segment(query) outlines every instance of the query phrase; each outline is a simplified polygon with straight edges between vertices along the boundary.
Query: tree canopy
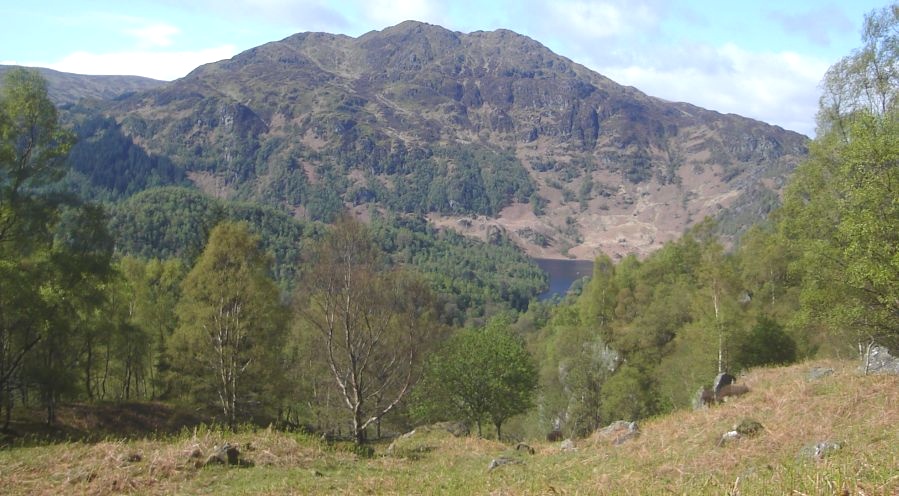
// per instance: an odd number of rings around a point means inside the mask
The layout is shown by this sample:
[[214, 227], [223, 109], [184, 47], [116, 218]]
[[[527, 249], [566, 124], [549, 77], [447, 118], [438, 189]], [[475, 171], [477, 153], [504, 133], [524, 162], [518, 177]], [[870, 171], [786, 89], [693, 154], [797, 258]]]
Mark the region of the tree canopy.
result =
[[501, 316], [491, 320], [485, 328], [462, 330], [450, 338], [428, 361], [425, 378], [417, 393], [416, 399], [418, 415], [423, 418], [443, 420], [447, 419], [472, 421], [477, 424], [478, 434], [482, 436], [482, 423], [489, 420], [496, 427], [497, 437], [501, 439], [503, 423], [511, 417], [527, 411], [532, 405], [538, 377], [536, 364], [519, 337], [515, 336], [509, 329], [511, 322], [507, 316]]
[[253, 403], [264, 402], [281, 369], [276, 357], [285, 332], [285, 310], [280, 303], [278, 289], [270, 274], [270, 259], [259, 247], [259, 241], [244, 224], [222, 223], [213, 229], [207, 246], [182, 284], [182, 296], [178, 305], [179, 325], [172, 337], [171, 347], [175, 366], [181, 373], [183, 380], [197, 379], [196, 388], [199, 399], [207, 399], [210, 392], [216, 399], [229, 426], [234, 428], [244, 409]]

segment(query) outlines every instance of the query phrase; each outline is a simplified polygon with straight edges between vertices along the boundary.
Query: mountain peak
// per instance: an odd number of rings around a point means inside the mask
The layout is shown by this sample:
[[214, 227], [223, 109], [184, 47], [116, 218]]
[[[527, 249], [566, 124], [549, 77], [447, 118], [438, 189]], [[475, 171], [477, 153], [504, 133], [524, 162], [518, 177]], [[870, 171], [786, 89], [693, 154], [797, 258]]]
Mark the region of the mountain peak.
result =
[[[505, 29], [464, 33], [413, 20], [354, 38], [323, 33], [302, 33], [246, 51], [227, 61], [211, 64], [159, 91], [138, 95], [114, 105], [118, 120], [152, 152], [164, 154], [189, 171], [204, 171], [231, 185], [231, 194], [273, 202], [305, 215], [320, 207], [321, 198], [328, 197], [332, 209], [341, 205], [427, 214], [434, 223], [479, 236], [499, 231], [535, 255], [592, 258], [600, 251], [619, 255], [652, 251], [707, 215], [723, 216], [737, 231], [769, 210], [785, 177], [806, 152], [806, 137], [752, 120], [652, 98], [633, 88], [624, 87], [554, 52], [532, 39]], [[270, 193], [284, 181], [295, 185], [292, 192]], [[273, 160], [286, 169], [273, 172]]]

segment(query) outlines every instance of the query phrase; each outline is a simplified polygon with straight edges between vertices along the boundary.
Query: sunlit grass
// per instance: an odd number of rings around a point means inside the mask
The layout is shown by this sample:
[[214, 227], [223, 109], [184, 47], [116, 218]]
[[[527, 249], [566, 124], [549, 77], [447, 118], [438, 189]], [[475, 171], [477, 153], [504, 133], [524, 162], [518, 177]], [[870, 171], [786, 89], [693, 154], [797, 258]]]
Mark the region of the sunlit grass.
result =
[[[74, 442], [0, 450], [0, 485], [3, 494], [491, 494], [705, 494], [762, 495], [899, 494], [899, 377], [859, 375], [851, 363], [820, 362], [787, 367], [755, 370], [739, 380], [752, 388], [749, 394], [717, 407], [698, 411], [681, 411], [640, 424], [641, 436], [616, 447], [597, 435], [577, 441], [577, 451], [561, 453], [558, 443], [534, 442], [535, 455], [515, 451], [514, 446], [473, 438], [456, 438], [440, 431], [416, 433], [403, 448], [387, 454], [387, 444], [377, 444], [374, 458], [360, 458], [346, 445], [328, 445], [311, 436], [264, 430], [245, 430], [236, 435], [202, 427], [163, 439], [88, 443]], [[253, 462], [250, 468], [200, 467], [214, 446], [226, 441], [240, 445], [243, 457]], [[761, 434], [716, 446], [722, 434], [746, 417], [755, 419], [765, 427]], [[819, 461], [799, 455], [805, 446], [827, 440], [839, 442], [844, 447]], [[816, 381], [807, 380], [807, 371], [813, 365], [834, 367], [835, 374]], [[513, 457], [517, 462], [487, 471], [490, 461], [499, 456]]]

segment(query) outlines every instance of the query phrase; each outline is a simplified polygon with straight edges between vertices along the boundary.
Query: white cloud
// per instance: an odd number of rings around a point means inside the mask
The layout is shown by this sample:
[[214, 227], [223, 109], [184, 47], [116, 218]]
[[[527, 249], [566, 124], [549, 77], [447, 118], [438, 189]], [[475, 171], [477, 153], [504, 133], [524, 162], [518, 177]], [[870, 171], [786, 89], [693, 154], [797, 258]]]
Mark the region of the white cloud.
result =
[[817, 85], [829, 65], [823, 61], [805, 58], [793, 52], [765, 53], [747, 51], [731, 44], [720, 47], [684, 52], [668, 51], [663, 62], [655, 63], [644, 60], [637, 64], [603, 67], [601, 72], [619, 83], [634, 86], [651, 95], [674, 101], [682, 101], [726, 113], [735, 113], [774, 124], [812, 136], [814, 132], [814, 117], [817, 110], [818, 98]]
[[358, 6], [366, 24], [373, 25], [380, 29], [408, 20], [414, 20], [442, 24], [446, 22], [439, 3], [428, 0], [373, 0], [366, 2], [361, 2]]
[[47, 67], [60, 71], [94, 75], [138, 75], [163, 80], [173, 80], [184, 76], [200, 65], [232, 57], [238, 51], [234, 45], [224, 45], [217, 47], [194, 51], [132, 51], [105, 53], [73, 52], [57, 62], [45, 63], [34, 63], [29, 65]]
[[[319, 31], [339, 33], [345, 33], [352, 28], [345, 14], [347, 10], [356, 11], [360, 9], [354, 6], [355, 1], [337, 2], [330, 0], [192, 0], [188, 2], [181, 0], [156, 0], [156, 1], [190, 13], [194, 16], [212, 17], [225, 20], [234, 24], [234, 29], [239, 30], [260, 22], [271, 27], [282, 28], [286, 26], [295, 31]], [[347, 9], [347, 4], [354, 5]]]
[[561, 1], [553, 2], [548, 5], [550, 15], [558, 26], [566, 26], [566, 31], [569, 36], [590, 39], [612, 38], [631, 35], [642, 30], [649, 29], [656, 24], [657, 19], [653, 11], [648, 6], [633, 2], [624, 3], [578, 0], [574, 1]]
[[142, 48], [161, 47], [171, 46], [173, 43], [173, 37], [182, 31], [178, 28], [169, 24], [159, 23], [154, 23], [135, 28], [125, 29], [125, 33], [136, 38], [138, 42], [138, 46]]

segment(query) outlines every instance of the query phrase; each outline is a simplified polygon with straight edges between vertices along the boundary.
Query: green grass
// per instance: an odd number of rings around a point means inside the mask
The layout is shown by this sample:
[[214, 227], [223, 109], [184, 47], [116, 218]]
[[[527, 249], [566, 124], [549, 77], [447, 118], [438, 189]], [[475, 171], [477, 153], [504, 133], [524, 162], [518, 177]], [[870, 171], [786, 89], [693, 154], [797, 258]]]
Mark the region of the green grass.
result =
[[[558, 443], [532, 442], [536, 455], [516, 453], [514, 447], [486, 439], [457, 438], [437, 430], [419, 431], [388, 455], [387, 444], [377, 444], [374, 458], [359, 458], [344, 445], [330, 446], [310, 436], [263, 430], [229, 434], [202, 428], [155, 440], [72, 442], [0, 450], [0, 484], [3, 494], [436, 494], [597, 494], [830, 495], [835, 494], [894, 495], [899, 493], [899, 377], [858, 375], [852, 363], [814, 363], [836, 368], [835, 374], [814, 382], [805, 377], [812, 364], [757, 370], [740, 379], [752, 389], [749, 394], [709, 410], [676, 412], [641, 424], [641, 436], [616, 447], [598, 435], [577, 441], [577, 452], [561, 453]], [[215, 445], [227, 441], [241, 445], [243, 456], [255, 465], [247, 468], [197, 467]], [[715, 447], [720, 435], [748, 416], [764, 425], [763, 433]], [[804, 446], [826, 440], [838, 441], [845, 447], [819, 461], [799, 456]], [[499, 456], [512, 456], [520, 462], [488, 471], [489, 461]], [[204, 453], [200, 459], [189, 456], [195, 449]], [[128, 460], [139, 453], [140, 461]]]

